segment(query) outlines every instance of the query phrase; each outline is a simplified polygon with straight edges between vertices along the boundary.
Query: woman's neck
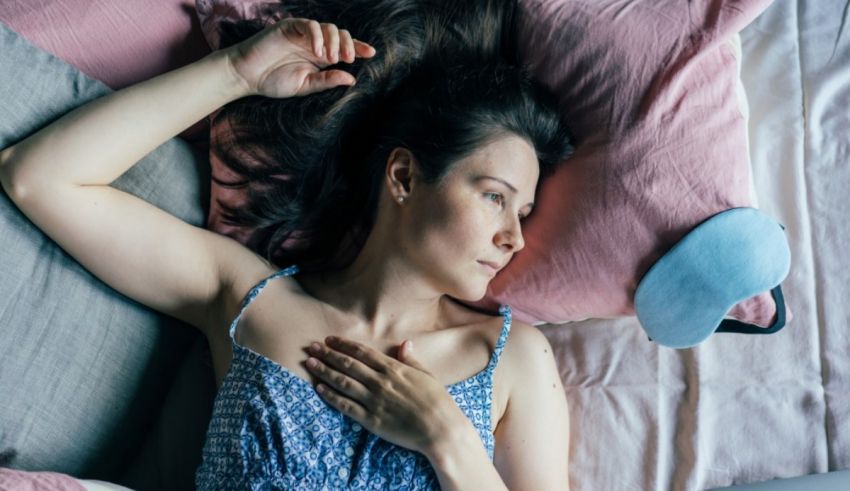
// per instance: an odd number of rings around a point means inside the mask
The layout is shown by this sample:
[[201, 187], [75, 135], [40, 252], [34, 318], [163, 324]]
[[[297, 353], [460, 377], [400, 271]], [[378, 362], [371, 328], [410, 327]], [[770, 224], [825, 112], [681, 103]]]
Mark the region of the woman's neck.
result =
[[371, 339], [401, 339], [426, 331], [441, 329], [449, 326], [459, 307], [447, 297], [426, 285], [423, 279], [416, 278], [411, 274], [402, 274], [397, 269], [377, 266], [361, 269], [350, 267], [338, 272], [324, 273], [298, 273], [293, 277], [305, 294], [317, 300], [322, 314], [328, 322], [341, 323], [354, 334]]

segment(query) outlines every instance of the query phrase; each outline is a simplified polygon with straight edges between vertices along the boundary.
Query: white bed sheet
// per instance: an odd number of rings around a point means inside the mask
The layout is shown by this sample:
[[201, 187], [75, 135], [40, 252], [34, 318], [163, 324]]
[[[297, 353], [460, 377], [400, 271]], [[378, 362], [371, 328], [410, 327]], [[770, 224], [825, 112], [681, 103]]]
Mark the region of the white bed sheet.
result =
[[719, 333], [692, 350], [668, 350], [649, 341], [634, 318], [539, 326], [553, 346], [571, 410], [570, 476], [572, 490], [681, 490], [704, 489], [850, 468], [850, 208], [850, 0], [778, 0], [741, 34], [743, 54], [742, 78], [750, 108], [750, 147], [758, 206], [785, 225], [792, 252], [792, 269], [782, 288], [794, 316], [785, 329], [769, 337]]

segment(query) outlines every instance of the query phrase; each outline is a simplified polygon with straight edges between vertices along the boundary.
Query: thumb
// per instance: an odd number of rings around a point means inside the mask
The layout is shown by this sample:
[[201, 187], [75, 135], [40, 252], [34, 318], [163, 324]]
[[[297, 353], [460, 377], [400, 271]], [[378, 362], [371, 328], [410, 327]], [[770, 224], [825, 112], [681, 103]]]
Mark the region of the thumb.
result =
[[305, 80], [304, 95], [321, 91], [333, 88], [337, 86], [344, 85], [349, 86], [354, 85], [355, 79], [353, 75], [341, 70], [329, 70], [310, 73]]
[[413, 353], [413, 342], [410, 340], [405, 340], [399, 349], [399, 360], [406, 364], [423, 371], [428, 372], [428, 371], [419, 361], [414, 358]]

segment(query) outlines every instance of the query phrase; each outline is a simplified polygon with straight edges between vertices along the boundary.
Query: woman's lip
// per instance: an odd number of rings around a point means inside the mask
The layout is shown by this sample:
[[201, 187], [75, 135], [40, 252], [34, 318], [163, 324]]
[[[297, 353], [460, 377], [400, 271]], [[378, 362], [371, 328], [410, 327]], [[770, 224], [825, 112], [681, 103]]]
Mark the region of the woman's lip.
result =
[[494, 273], [497, 273], [499, 270], [496, 266], [492, 265], [492, 264], [481, 261], [477, 261], [481, 264], [489, 269]]

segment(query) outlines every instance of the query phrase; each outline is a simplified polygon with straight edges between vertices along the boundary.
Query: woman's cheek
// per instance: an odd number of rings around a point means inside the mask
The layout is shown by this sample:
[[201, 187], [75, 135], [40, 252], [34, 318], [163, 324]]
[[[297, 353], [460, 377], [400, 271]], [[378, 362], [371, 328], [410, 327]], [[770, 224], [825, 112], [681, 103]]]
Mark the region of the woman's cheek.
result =
[[[473, 248], [484, 239], [483, 235], [487, 218], [486, 213], [486, 208], [475, 202], [463, 202], [445, 212], [443, 223], [445, 232], [453, 242], [457, 243], [461, 250]], [[480, 254], [480, 251], [473, 251], [473, 254]]]
[[423, 261], [423, 265], [432, 265], [444, 263], [448, 254], [455, 255], [459, 252], [456, 248], [457, 237], [453, 237], [457, 232], [456, 217], [451, 211], [451, 207], [441, 206], [436, 203], [429, 209], [423, 210], [414, 218], [404, 239], [408, 246], [415, 251], [415, 256]]

